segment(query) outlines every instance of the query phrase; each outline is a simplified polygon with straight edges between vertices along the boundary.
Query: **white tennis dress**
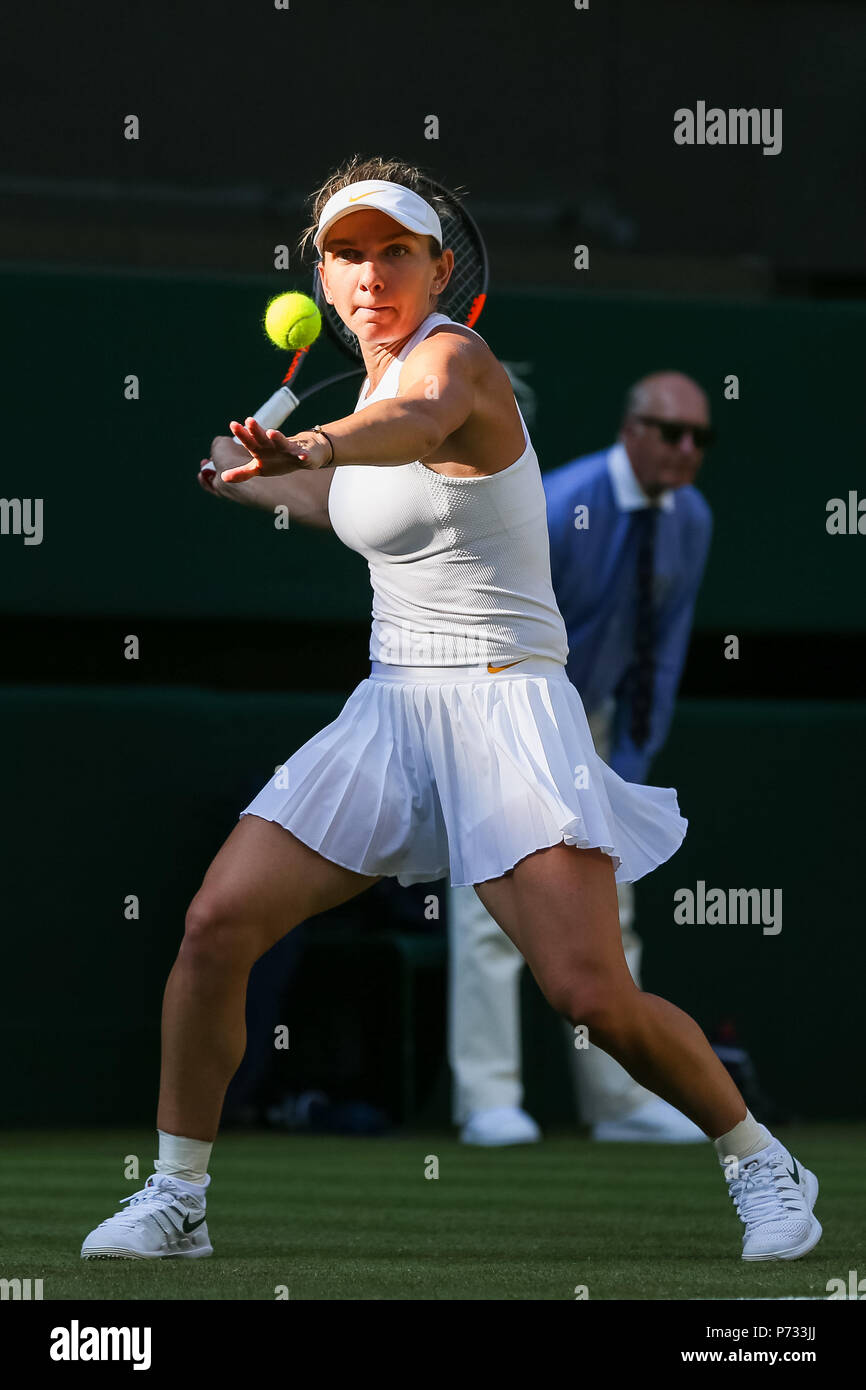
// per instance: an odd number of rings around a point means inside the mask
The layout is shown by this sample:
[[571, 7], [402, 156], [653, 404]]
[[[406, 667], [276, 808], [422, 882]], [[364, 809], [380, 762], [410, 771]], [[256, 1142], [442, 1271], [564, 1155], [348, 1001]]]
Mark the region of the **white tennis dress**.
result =
[[[539, 464], [521, 413], [526, 446], [520, 458], [497, 474], [472, 478], [442, 477], [418, 460], [401, 466], [337, 466], [329, 492], [329, 515], [336, 535], [368, 560], [372, 587], [371, 674], [356, 687], [337, 718], [289, 757], [243, 812], [277, 822], [325, 857], [361, 874], [395, 876], [403, 886], [448, 877], [456, 887], [499, 877], [535, 850], [559, 843], [600, 848], [612, 857], [618, 882], [634, 882], [669, 858], [681, 844], [687, 824], [680, 814], [675, 790], [627, 784], [596, 755], [580, 696], [566, 675], [567, 637], [551, 584], [546, 502]], [[372, 393], [366, 380], [355, 409], [398, 395], [400, 368], [413, 347], [449, 316], [432, 312], [403, 347]]]

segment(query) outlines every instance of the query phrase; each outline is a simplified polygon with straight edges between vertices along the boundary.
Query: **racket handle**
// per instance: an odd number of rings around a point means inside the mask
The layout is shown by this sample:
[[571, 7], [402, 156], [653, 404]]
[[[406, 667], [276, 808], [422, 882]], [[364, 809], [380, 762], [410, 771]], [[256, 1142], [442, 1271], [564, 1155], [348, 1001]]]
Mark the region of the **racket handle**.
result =
[[[263, 429], [276, 429], [292, 414], [299, 404], [299, 400], [289, 387], [284, 385], [279, 388], [255, 413], [254, 417]], [[200, 468], [200, 472], [211, 473], [216, 472], [215, 465], [209, 460]]]
[[292, 414], [299, 404], [298, 398], [288, 386], [283, 385], [255, 412], [254, 417], [263, 429], [278, 429], [287, 418]]

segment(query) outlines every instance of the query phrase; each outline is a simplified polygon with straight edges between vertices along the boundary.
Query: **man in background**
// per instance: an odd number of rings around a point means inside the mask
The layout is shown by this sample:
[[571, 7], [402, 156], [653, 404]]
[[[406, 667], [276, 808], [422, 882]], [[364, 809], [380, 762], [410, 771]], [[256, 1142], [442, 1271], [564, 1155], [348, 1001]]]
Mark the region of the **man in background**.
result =
[[[664, 371], [643, 378], [628, 391], [617, 443], [598, 453], [576, 459], [543, 476], [547, 502], [553, 589], [569, 635], [567, 674], [581, 695], [598, 754], [625, 780], [648, 785], [650, 763], [667, 736], [690, 636], [695, 602], [706, 563], [712, 527], [710, 508], [693, 484], [712, 434], [707, 396], [697, 383], [678, 372]], [[454, 1117], [465, 1143], [503, 1145], [539, 1140], [540, 1128], [522, 1107], [519, 986], [523, 957], [482, 906], [473, 887], [449, 887], [449, 1057], [454, 1079]], [[564, 1020], [580, 1115], [599, 1141], [699, 1142], [706, 1137], [686, 1116], [636, 1083], [613, 1059], [596, 1047], [575, 1049], [572, 1027]], [[634, 886], [620, 883], [617, 887], [624, 952], [633, 978], [639, 987], [641, 943], [634, 930]]]

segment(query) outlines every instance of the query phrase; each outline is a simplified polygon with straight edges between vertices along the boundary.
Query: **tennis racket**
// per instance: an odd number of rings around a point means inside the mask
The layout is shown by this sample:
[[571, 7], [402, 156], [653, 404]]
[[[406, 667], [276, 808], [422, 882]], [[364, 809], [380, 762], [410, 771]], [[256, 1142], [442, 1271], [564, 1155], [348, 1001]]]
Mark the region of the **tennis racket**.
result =
[[[281, 385], [255, 413], [254, 417], [263, 429], [278, 429], [297, 408], [300, 403], [318, 392], [342, 381], [346, 381], [365, 374], [360, 348], [354, 335], [356, 347], [347, 342], [345, 336], [335, 334], [332, 315], [324, 312], [333, 308], [324, 300], [319, 273], [314, 269], [313, 296], [323, 316], [323, 322], [328, 336], [343, 353], [357, 364], [353, 369], [331, 375], [299, 393], [294, 390], [300, 372], [310, 353], [310, 347], [294, 351]], [[207, 460], [199, 468], [205, 482], [217, 471], [211, 460]]]
[[[439, 215], [442, 228], [443, 249], [450, 247], [454, 254], [454, 266], [448, 286], [439, 299], [437, 311], [468, 327], [474, 327], [486, 303], [488, 280], [488, 259], [485, 244], [475, 221], [450, 190], [433, 180], [427, 180], [423, 193]], [[312, 296], [320, 309], [327, 334], [344, 355], [356, 364], [354, 369], [332, 375], [299, 393], [295, 391], [298, 376], [311, 351], [309, 347], [295, 352], [280, 386], [253, 416], [263, 429], [278, 429], [300, 404], [321, 390], [364, 374], [363, 356], [358, 338], [345, 324], [332, 304], [325, 299], [318, 270], [314, 266]], [[202, 465], [202, 472], [216, 472], [211, 460]]]

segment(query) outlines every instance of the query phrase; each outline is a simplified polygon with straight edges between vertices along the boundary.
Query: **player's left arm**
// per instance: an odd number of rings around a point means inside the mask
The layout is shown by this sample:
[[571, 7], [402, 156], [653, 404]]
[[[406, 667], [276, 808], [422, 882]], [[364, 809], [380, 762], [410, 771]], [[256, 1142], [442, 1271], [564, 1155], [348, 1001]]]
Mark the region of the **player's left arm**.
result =
[[399, 394], [394, 398], [371, 404], [351, 416], [321, 425], [334, 442], [335, 464], [401, 465], [428, 456], [468, 420], [476, 406], [477, 385], [489, 357], [489, 348], [479, 340], [450, 332], [436, 332], [417, 345], [407, 357], [401, 369]]

